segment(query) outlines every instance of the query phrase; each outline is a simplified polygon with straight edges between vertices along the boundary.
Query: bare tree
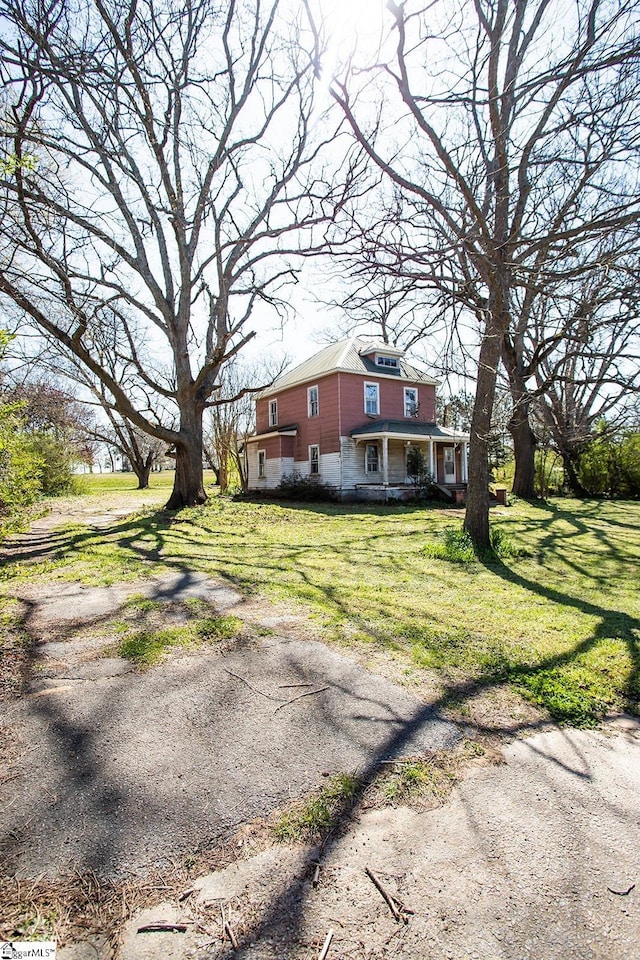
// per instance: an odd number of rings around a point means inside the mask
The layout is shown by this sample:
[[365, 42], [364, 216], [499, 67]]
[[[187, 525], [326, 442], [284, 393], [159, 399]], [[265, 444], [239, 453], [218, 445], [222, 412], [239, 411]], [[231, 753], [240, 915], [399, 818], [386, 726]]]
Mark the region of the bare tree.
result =
[[[564, 403], [558, 404], [558, 395], [589, 394], [588, 408], [608, 410], [619, 405], [620, 394], [637, 388], [640, 345], [640, 299], [637, 292], [639, 247], [636, 227], [610, 234], [591, 247], [587, 245], [580, 255], [572, 250], [556, 259], [553, 278], [549, 277], [544, 285], [531, 284], [517, 292], [514, 299], [517, 304], [512, 329], [503, 337], [502, 360], [507, 374], [513, 406], [509, 427], [513, 441], [515, 460], [514, 493], [527, 499], [534, 495], [536, 433], [531, 422], [531, 412], [554, 407], [559, 415]], [[570, 402], [566, 414], [572, 420]]]
[[[277, 0], [94, 0], [0, 0], [0, 60], [7, 109], [1, 128], [7, 154], [18, 158], [9, 175], [1, 174], [0, 293], [102, 385], [119, 417], [175, 449], [176, 477], [168, 508], [204, 502], [201, 417], [218, 392], [222, 369], [254, 335], [254, 317], [287, 310], [282, 288], [296, 277], [296, 256], [329, 249], [327, 227], [358, 180], [357, 160], [336, 148], [340, 130], [323, 122], [316, 104], [315, 50], [290, 8]], [[19, 160], [34, 156], [35, 169]], [[102, 359], [117, 356], [117, 369]]]
[[278, 364], [261, 362], [252, 364], [242, 363], [240, 357], [225, 367], [217, 401], [209, 410], [204, 423], [204, 450], [207, 463], [216, 474], [217, 482], [223, 492], [229, 488], [231, 471], [235, 471], [242, 489], [246, 489], [248, 480], [244, 452], [247, 439], [255, 430], [255, 407], [254, 402], [257, 384], [261, 384], [263, 388], [269, 385], [283, 372], [284, 363]]
[[[534, 411], [563, 463], [566, 482], [574, 494], [581, 496], [585, 494], [579, 479], [577, 467], [581, 454], [593, 437], [595, 428], [606, 422], [606, 430], [612, 434], [635, 422], [634, 409], [640, 389], [640, 348], [638, 323], [631, 323], [624, 308], [610, 317], [606, 315], [606, 303], [601, 286], [592, 292], [595, 298], [590, 301], [586, 298], [579, 304], [573, 338], [560, 341], [554, 350], [548, 350], [536, 365], [535, 373], [539, 394], [534, 403]], [[633, 299], [635, 300], [635, 276], [633, 282]]]
[[109, 409], [108, 424], [96, 425], [92, 435], [93, 439], [118, 452], [125, 462], [129, 464], [138, 481], [138, 489], [145, 489], [149, 487], [149, 480], [152, 469], [159, 460], [163, 459], [166, 453], [166, 444], [154, 437], [141, 431], [128, 421]]
[[[398, 6], [391, 0], [393, 54], [369, 70], [353, 69], [332, 81], [332, 94], [344, 111], [355, 137], [394, 187], [392, 241], [376, 233], [380, 261], [433, 287], [457, 309], [474, 314], [480, 331], [477, 385], [471, 433], [468, 500], [465, 527], [477, 544], [489, 544], [488, 447], [497, 376], [505, 338], [514, 330], [518, 292], [530, 288], [544, 290], [557, 282], [556, 262], [571, 250], [579, 255], [599, 239], [637, 222], [640, 210], [636, 161], [640, 132], [636, 107], [639, 89], [638, 5], [632, 0], [582, 0], [562, 7], [547, 0], [459, 0], [458, 4], [406, 2]], [[372, 109], [374, 82], [379, 84], [384, 100]]]

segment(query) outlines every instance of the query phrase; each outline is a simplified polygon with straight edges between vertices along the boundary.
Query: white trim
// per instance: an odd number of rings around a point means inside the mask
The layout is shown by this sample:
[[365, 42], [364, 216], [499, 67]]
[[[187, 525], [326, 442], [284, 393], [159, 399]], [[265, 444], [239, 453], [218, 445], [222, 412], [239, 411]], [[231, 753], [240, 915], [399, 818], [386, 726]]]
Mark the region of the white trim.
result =
[[[380, 386], [378, 382], [365, 380], [363, 384], [363, 390], [364, 412], [367, 416], [380, 416]], [[369, 411], [367, 408], [367, 388], [375, 386], [376, 392], [376, 411]]]
[[[314, 418], [319, 416], [319, 392], [318, 383], [310, 385], [307, 389], [307, 412], [308, 418]], [[316, 394], [314, 402], [311, 398], [311, 391], [315, 390]], [[315, 403], [315, 414], [312, 410], [312, 403]]]
[[427, 443], [431, 442], [449, 445], [459, 442], [469, 442], [469, 435], [433, 436], [427, 434], [421, 435], [410, 433], [405, 434], [397, 432], [379, 431], [358, 435], [351, 437], [356, 443], [365, 442], [382, 439], [386, 436], [389, 440], [398, 440]]
[[[266, 449], [258, 449], [257, 454], [257, 480], [263, 480], [267, 478], [267, 464]], [[261, 454], [262, 456], [262, 463], [261, 460]]]
[[[445, 484], [450, 483], [457, 484], [457, 479], [455, 447], [448, 444], [443, 449], [443, 481]], [[453, 469], [453, 479], [448, 478], [446, 469], [447, 465], [447, 453], [451, 450], [451, 457], [450, 464]]]
[[[320, 476], [320, 448], [319, 444], [310, 444], [308, 447], [308, 456], [309, 476]], [[316, 458], [317, 470], [315, 471], [312, 470], [313, 465], [312, 450], [316, 450], [317, 454]]]
[[[407, 419], [415, 419], [419, 409], [419, 392], [417, 387], [411, 386], [404, 386], [403, 390], [404, 408], [404, 417]], [[408, 408], [407, 393], [409, 391], [415, 392], [415, 400], [410, 401], [413, 405], [413, 412], [407, 413]]]
[[[378, 443], [367, 443], [365, 446], [364, 472], [367, 477], [371, 475], [380, 476], [380, 449]], [[376, 458], [377, 470], [369, 470], [368, 462], [368, 447], [375, 448], [376, 452]]]
[[269, 426], [273, 427], [277, 426], [278, 422], [278, 402], [277, 397], [268, 401], [269, 421]]
[[[267, 388], [256, 395], [257, 399], [265, 398], [273, 394], [280, 394], [294, 387], [303, 385], [314, 381], [318, 382], [336, 373], [342, 373], [359, 377], [370, 376], [372, 372], [355, 370], [345, 367], [337, 366], [312, 377], [304, 376], [299, 379], [281, 384], [275, 382], [272, 388]], [[382, 367], [376, 369], [375, 374], [378, 379], [387, 379], [406, 384], [415, 384], [435, 386], [441, 385], [441, 381], [426, 375], [418, 380], [404, 376], [400, 370], [399, 374], [385, 374]]]
[[260, 442], [264, 440], [276, 437], [289, 436], [297, 436], [297, 427], [296, 429], [275, 431], [254, 435], [246, 439], [246, 443]]

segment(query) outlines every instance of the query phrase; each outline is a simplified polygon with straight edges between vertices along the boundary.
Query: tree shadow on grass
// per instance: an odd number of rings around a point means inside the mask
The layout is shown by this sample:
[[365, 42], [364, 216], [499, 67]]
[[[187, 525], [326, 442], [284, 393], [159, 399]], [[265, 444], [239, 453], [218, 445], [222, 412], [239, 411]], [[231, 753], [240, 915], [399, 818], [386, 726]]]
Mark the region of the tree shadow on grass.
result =
[[[361, 773], [360, 786], [355, 796], [345, 800], [335, 813], [331, 831], [320, 851], [326, 859], [336, 847], [344, 831], [361, 811], [367, 785], [375, 776], [384, 759], [402, 754], [411, 740], [425, 725], [440, 717], [453, 700], [462, 705], [490, 689], [510, 681], [532, 693], [532, 681], [571, 667], [609, 641], [621, 641], [628, 651], [632, 666], [627, 685], [629, 698], [637, 697], [640, 660], [639, 622], [624, 612], [613, 610], [528, 578], [500, 560], [485, 558], [482, 565], [490, 575], [564, 608], [572, 609], [597, 620], [593, 630], [570, 649], [530, 662], [498, 661], [469, 679], [448, 683], [445, 693], [433, 702], [419, 707], [408, 721], [395, 729]], [[269, 936], [293, 938], [303, 929], [305, 908], [309, 894], [308, 869], [303, 868], [250, 931], [251, 940]], [[152, 517], [116, 525], [108, 532], [139, 561], [165, 562], [161, 556], [166, 543], [166, 521], [162, 512]], [[335, 586], [322, 584], [305, 570], [299, 570], [300, 577], [311, 591], [323, 593], [327, 606], [370, 632], [370, 623], [359, 619]], [[92, 538], [104, 538], [105, 530], [73, 535], [65, 548], [72, 552], [92, 544]], [[58, 733], [72, 754], [82, 742], [82, 731], [59, 728]], [[167, 566], [181, 569], [187, 576], [193, 560], [189, 558], [168, 561]], [[81, 780], [91, 783], [95, 776], [93, 770], [81, 767], [76, 771]], [[253, 955], [247, 938], [233, 955], [243, 957]], [[515, 724], [510, 732], [514, 734], [536, 728], [529, 723]], [[171, 533], [186, 542], [193, 539], [187, 532], [174, 529]], [[118, 802], [118, 796], [108, 795], [98, 798], [100, 804]], [[98, 769], [100, 758], [90, 757], [86, 762]], [[299, 546], [286, 550], [305, 552], [309, 547]], [[99, 860], [104, 854], [102, 847], [96, 847], [96, 856]], [[589, 779], [589, 772], [583, 770], [578, 773], [583, 779]], [[379, 640], [384, 643], [388, 638], [380, 631]], [[242, 580], [246, 585], [255, 572]], [[254, 572], [258, 561], [254, 559], [251, 566]], [[360, 542], [356, 533], [351, 543]], [[551, 549], [552, 540], [547, 540], [547, 549]], [[545, 690], [541, 689], [539, 693], [544, 700]], [[85, 746], [91, 755], [91, 743]], [[474, 723], [464, 724], [471, 729]]]

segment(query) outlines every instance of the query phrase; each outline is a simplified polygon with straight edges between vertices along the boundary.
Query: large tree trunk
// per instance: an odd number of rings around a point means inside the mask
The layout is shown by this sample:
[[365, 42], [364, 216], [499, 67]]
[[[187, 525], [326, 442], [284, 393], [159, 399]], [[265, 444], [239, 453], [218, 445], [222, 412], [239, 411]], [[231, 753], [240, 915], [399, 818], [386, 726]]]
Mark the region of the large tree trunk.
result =
[[502, 335], [497, 328], [486, 330], [481, 343], [476, 393], [471, 428], [468, 468], [467, 502], [464, 527], [476, 546], [487, 549], [490, 545], [489, 518], [489, 474], [488, 453], [498, 365], [500, 360]]
[[521, 401], [515, 408], [508, 426], [513, 441], [515, 464], [515, 471], [512, 492], [519, 497], [529, 500], [535, 498], [535, 453], [537, 442], [529, 421], [529, 401]]
[[138, 480], [138, 489], [147, 489], [149, 486], [149, 480], [152, 464], [152, 460], [144, 463], [139, 463], [132, 460], [131, 462], [132, 468]]
[[562, 448], [560, 453], [563, 463], [565, 477], [565, 481], [571, 493], [578, 498], [586, 498], [588, 493], [583, 486], [578, 477], [576, 466], [577, 466], [577, 453]]
[[506, 335], [502, 345], [502, 361], [508, 376], [513, 410], [508, 426], [513, 442], [515, 469], [512, 492], [521, 498], [529, 500], [535, 498], [535, 451], [537, 442], [529, 421], [531, 403], [523, 368], [523, 350], [522, 339], [519, 335], [512, 338]]
[[178, 510], [184, 507], [204, 504], [208, 498], [204, 488], [203, 463], [202, 411], [192, 410], [182, 411], [180, 435], [181, 439], [176, 445], [176, 465], [173, 491], [166, 505], [166, 510]]

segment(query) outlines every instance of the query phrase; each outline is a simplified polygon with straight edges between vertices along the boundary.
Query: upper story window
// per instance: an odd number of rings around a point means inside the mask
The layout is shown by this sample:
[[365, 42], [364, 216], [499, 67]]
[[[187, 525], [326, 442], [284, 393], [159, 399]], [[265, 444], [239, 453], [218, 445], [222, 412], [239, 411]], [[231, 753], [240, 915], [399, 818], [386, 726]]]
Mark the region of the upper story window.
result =
[[364, 382], [364, 405], [365, 413], [369, 415], [379, 415], [379, 383]]
[[398, 369], [400, 365], [398, 357], [390, 356], [381, 354], [376, 356], [376, 365], [383, 367], [387, 367], [395, 369]]
[[418, 392], [417, 388], [411, 387], [404, 387], [404, 417], [416, 417], [419, 409], [418, 396]]
[[314, 417], [319, 415], [319, 395], [318, 386], [316, 385], [308, 388], [308, 417]]
[[276, 426], [278, 422], [277, 399], [272, 399], [274, 400], [269, 401], [269, 426]]
[[318, 475], [320, 471], [319, 470], [320, 459], [319, 458], [319, 445], [309, 445], [309, 467], [311, 475]]

